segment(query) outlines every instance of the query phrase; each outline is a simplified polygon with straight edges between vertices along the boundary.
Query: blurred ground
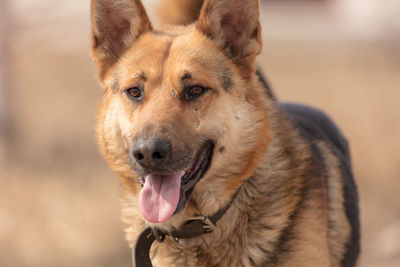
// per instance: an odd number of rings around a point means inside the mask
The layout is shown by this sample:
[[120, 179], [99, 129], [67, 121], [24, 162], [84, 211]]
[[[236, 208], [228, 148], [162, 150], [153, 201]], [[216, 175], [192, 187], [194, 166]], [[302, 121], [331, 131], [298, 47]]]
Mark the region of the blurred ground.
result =
[[[96, 106], [102, 92], [95, 79], [95, 69], [88, 56], [89, 41], [88, 2], [74, 0], [70, 2], [51, 2], [15, 1], [13, 7], [14, 25], [8, 42], [12, 42], [12, 59], [7, 65], [12, 74], [10, 103], [13, 126], [13, 137], [9, 142], [7, 156], [0, 165], [0, 266], [130, 266], [130, 252], [123, 238], [123, 226], [120, 222], [118, 195], [119, 182], [100, 157], [96, 147], [93, 128]], [[354, 172], [359, 187], [362, 222], [362, 266], [400, 266], [400, 146], [400, 35], [396, 35], [397, 26], [386, 28], [386, 35], [378, 36], [364, 30], [346, 29], [346, 20], [337, 21], [331, 10], [325, 6], [314, 9], [309, 3], [302, 5], [263, 3], [262, 16], [264, 39], [264, 50], [258, 61], [267, 75], [279, 99], [306, 103], [325, 110], [339, 125], [350, 141], [353, 157]], [[28, 7], [33, 16], [25, 16]], [[361, 35], [355, 39], [354, 31]]]

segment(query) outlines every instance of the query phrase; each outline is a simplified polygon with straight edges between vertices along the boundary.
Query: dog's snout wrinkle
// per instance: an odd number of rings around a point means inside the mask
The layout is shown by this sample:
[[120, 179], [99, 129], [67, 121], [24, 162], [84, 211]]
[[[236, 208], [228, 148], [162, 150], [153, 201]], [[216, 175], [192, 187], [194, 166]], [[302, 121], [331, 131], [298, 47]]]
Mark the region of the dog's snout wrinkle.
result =
[[136, 143], [133, 148], [132, 152], [135, 159], [140, 165], [144, 167], [157, 166], [161, 165], [168, 156], [170, 151], [170, 147], [167, 142], [159, 138], [155, 137], [149, 138], [140, 138]]

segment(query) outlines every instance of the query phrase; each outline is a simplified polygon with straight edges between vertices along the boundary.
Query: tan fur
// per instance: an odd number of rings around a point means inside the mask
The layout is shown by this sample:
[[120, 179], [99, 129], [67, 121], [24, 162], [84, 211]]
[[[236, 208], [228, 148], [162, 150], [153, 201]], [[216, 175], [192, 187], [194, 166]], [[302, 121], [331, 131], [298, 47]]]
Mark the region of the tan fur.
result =
[[289, 260], [282, 265], [285, 266], [296, 266], [300, 267], [317, 266], [340, 266], [332, 263], [330, 259], [329, 243], [328, 238], [329, 232], [327, 223], [324, 219], [327, 215], [326, 206], [323, 205], [325, 196], [323, 191], [321, 188], [303, 204], [307, 206], [307, 209], [300, 215], [294, 230], [296, 233], [292, 248], [293, 252]]
[[[350, 229], [344, 212], [342, 186], [338, 169], [338, 160], [324, 143], [318, 144], [326, 166], [330, 166], [327, 177], [322, 172], [309, 177], [313, 170], [311, 147], [292, 123], [276, 107], [254, 73], [254, 60], [261, 50], [261, 32], [258, 16], [258, 2], [254, 0], [229, 1], [206, 0], [200, 14], [198, 23], [185, 26], [170, 26], [154, 30], [139, 0], [92, 0], [92, 13], [93, 35], [92, 56], [98, 67], [100, 81], [105, 90], [98, 112], [97, 134], [102, 154], [123, 183], [123, 221], [127, 224], [126, 237], [132, 247], [141, 230], [149, 225], [168, 231], [179, 228], [186, 220], [196, 214], [211, 215], [226, 205], [238, 189], [237, 197], [230, 208], [219, 221], [213, 233], [176, 242], [168, 236], [163, 243], [152, 244], [151, 258], [154, 266], [338, 266], [344, 255], [344, 248]], [[138, 197], [141, 187], [129, 159], [132, 147], [141, 136], [159, 136], [171, 141], [177, 159], [173, 171], [186, 169], [204, 142], [213, 139], [214, 147], [211, 167], [197, 184], [184, 209], [164, 222], [154, 225], [145, 221], [140, 214]], [[183, 89], [189, 84], [210, 88], [201, 98], [192, 102], [182, 102]], [[143, 86], [145, 96], [141, 102], [137, 103], [128, 98], [124, 90], [134, 86]]]
[[340, 172], [338, 159], [332, 155], [332, 153], [324, 142], [319, 142], [318, 146], [322, 153], [326, 166], [330, 166], [328, 170], [328, 198], [329, 212], [328, 216], [329, 226], [328, 238], [331, 256], [331, 260], [332, 266], [340, 266], [340, 262], [339, 259], [342, 259], [346, 250], [346, 241], [350, 235], [351, 231], [349, 223], [345, 213], [344, 202], [342, 178]]

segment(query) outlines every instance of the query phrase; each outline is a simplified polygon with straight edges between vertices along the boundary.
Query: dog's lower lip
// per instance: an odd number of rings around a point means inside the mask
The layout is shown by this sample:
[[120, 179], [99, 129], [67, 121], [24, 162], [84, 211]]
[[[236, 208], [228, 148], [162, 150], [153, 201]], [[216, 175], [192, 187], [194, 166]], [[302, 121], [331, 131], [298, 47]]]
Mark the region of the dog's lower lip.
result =
[[214, 144], [212, 141], [207, 141], [201, 148], [198, 153], [195, 159], [193, 164], [187, 171], [182, 178], [181, 183], [180, 196], [179, 200], [178, 205], [174, 213], [175, 214], [184, 208], [186, 203], [194, 189], [196, 185], [203, 177], [208, 170], [211, 164], [213, 152]]
[[182, 176], [181, 186], [184, 187], [189, 187], [184, 189], [189, 189], [195, 185], [204, 175], [207, 170], [211, 157], [212, 151], [212, 146], [213, 148], [212, 142], [207, 142], [207, 143], [203, 145], [198, 154], [192, 166], [187, 169], [183, 177]]

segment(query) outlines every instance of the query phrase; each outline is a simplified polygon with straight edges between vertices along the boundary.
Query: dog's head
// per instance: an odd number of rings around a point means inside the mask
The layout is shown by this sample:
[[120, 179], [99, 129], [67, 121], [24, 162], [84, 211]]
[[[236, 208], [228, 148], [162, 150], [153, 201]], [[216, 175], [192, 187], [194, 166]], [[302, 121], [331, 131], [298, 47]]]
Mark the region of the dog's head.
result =
[[266, 111], [268, 99], [254, 74], [254, 61], [261, 48], [261, 30], [258, 18], [258, 0], [209, 0], [204, 3], [198, 22], [185, 27], [180, 26], [154, 30], [140, 0], [92, 0], [92, 56], [98, 67], [100, 81], [105, 90], [99, 112], [98, 129], [99, 140], [103, 154], [114, 170], [118, 172], [132, 192], [137, 195], [141, 212], [144, 218], [151, 223], [175, 222], [194, 211], [208, 216], [223, 206], [231, 196], [254, 171], [265, 152], [270, 139]]

